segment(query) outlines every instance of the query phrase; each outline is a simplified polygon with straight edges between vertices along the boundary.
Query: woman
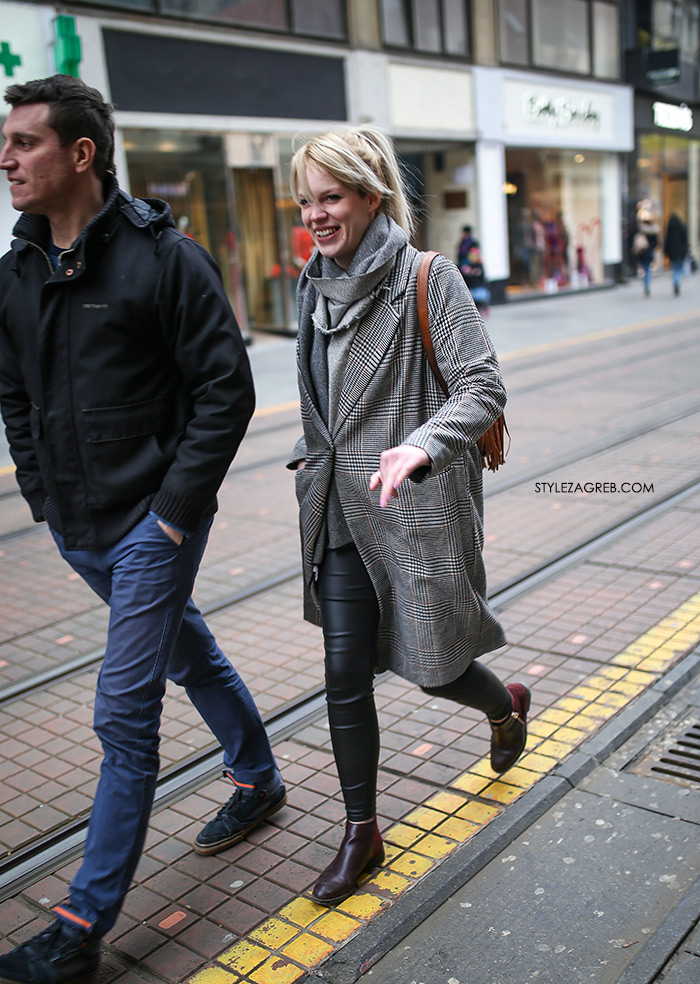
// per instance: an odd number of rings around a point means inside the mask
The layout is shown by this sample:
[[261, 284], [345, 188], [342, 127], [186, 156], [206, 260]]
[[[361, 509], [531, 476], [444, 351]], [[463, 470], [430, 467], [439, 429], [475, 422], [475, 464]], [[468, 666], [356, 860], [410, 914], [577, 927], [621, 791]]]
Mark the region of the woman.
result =
[[677, 213], [672, 213], [669, 219], [664, 244], [664, 253], [669, 260], [672, 272], [673, 289], [676, 296], [680, 294], [680, 288], [682, 280], [684, 263], [688, 253], [688, 240], [687, 229], [684, 222]]
[[637, 263], [642, 267], [644, 291], [646, 297], [650, 297], [651, 277], [651, 269], [658, 243], [659, 226], [653, 221], [651, 213], [644, 211], [639, 211], [637, 230], [633, 240], [633, 250]]
[[492, 767], [500, 773], [512, 765], [524, 749], [530, 694], [522, 684], [506, 687], [475, 658], [504, 644], [503, 630], [486, 603], [486, 584], [482, 558], [482, 465], [476, 441], [500, 414], [506, 399], [496, 356], [458, 269], [443, 256], [434, 261], [429, 284], [429, 319], [438, 365], [452, 392], [447, 403], [427, 363], [418, 325], [416, 279], [420, 254], [407, 243], [413, 221], [391, 142], [376, 127], [364, 126], [316, 136], [294, 154], [290, 187], [317, 248], [299, 277], [298, 369], [304, 434], [288, 467], [296, 468], [304, 568], [305, 618], [323, 626], [327, 699], [332, 742], [347, 814], [345, 835], [337, 856], [316, 882], [312, 896], [317, 903], [335, 905], [354, 893], [360, 874], [383, 860], [384, 852], [375, 814], [379, 735], [373, 692], [374, 672], [389, 668], [421, 686], [428, 693], [483, 710], [492, 722]]

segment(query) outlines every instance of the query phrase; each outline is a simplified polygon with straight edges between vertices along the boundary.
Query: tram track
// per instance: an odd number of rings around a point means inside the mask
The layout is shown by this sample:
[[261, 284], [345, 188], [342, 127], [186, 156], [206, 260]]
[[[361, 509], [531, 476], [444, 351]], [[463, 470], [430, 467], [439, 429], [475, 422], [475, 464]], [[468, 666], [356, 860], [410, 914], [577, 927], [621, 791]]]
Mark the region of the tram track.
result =
[[[610, 439], [552, 461], [543, 461], [533, 468], [516, 475], [510, 480], [502, 481], [499, 477], [499, 484], [486, 489], [485, 493], [487, 502], [491, 503], [499, 497], [536, 480], [542, 481], [547, 476], [567, 467], [584, 462], [593, 457], [598, 457], [606, 452], [653, 434], [666, 427], [700, 413], [700, 402], [696, 402], [691, 407], [656, 418], [654, 423], [641, 425], [622, 434], [611, 435]], [[7, 702], [49, 685], [59, 679], [81, 673], [98, 665], [103, 657], [103, 650], [99, 649], [81, 655], [31, 676], [0, 688], [0, 708]], [[273, 574], [238, 591], [218, 598], [206, 605], [200, 607], [205, 618], [244, 602], [255, 596], [283, 585], [301, 574], [300, 564]], [[674, 490], [647, 507], [643, 507], [638, 511], [641, 515], [648, 509], [674, 495]], [[498, 587], [497, 592], [518, 582], [521, 575], [515, 575], [509, 582]], [[260, 463], [249, 465], [246, 470], [263, 467]], [[533, 573], [543, 565], [536, 565], [529, 573]], [[545, 566], [551, 561], [543, 561]]]
[[[247, 434], [239, 456], [233, 462], [226, 478], [231, 478], [262, 468], [285, 464], [289, 453], [270, 455], [244, 460], [255, 442], [286, 430], [302, 431], [298, 417], [266, 424], [267, 414], [256, 419]], [[620, 369], [678, 352], [678, 341], [670, 342], [665, 337], [654, 350], [638, 353], [631, 357], [628, 352], [613, 360], [605, 359], [604, 364], [589, 371], [610, 374]], [[549, 350], [546, 355], [533, 354], [532, 359], [521, 356], [519, 365], [508, 370], [514, 378], [519, 373], [528, 373], [545, 365], [551, 369], [559, 362], [565, 362], [575, 358], [575, 350], [566, 347], [558, 350]], [[588, 451], [588, 455], [598, 454], [679, 419], [685, 414], [700, 412], [700, 403], [696, 403], [689, 411], [673, 411], [649, 428], [641, 427], [611, 441], [594, 446]], [[43, 529], [41, 524], [32, 524], [0, 534], [0, 544], [39, 532]], [[547, 382], [520, 383], [516, 381], [509, 384], [510, 399], [540, 390]], [[540, 475], [534, 472], [525, 479], [518, 476], [493, 490], [491, 495], [508, 491], [521, 481], [530, 480]], [[553, 378], [552, 383], [558, 385], [563, 382], [580, 380], [580, 368]], [[584, 459], [568, 456], [556, 462], [545, 462], [549, 471]], [[673, 326], [674, 331], [697, 331], [694, 319], [689, 315], [687, 325], [683, 320]], [[0, 502], [21, 498], [21, 491], [17, 488], [0, 492]], [[684, 355], [689, 358], [688, 349], [700, 347], [700, 339], [692, 338], [684, 343]], [[641, 338], [639, 333], [619, 336], [626, 346]], [[648, 333], [656, 330], [656, 324], [640, 330]], [[290, 413], [287, 407], [283, 413]]]
[[[495, 610], [502, 610], [517, 599], [593, 555], [613, 541], [678, 506], [685, 500], [700, 493], [700, 475], [651, 504], [638, 508], [634, 513], [611, 524], [512, 579], [497, 586], [488, 599]], [[81, 853], [89, 817], [88, 812], [60, 826], [0, 859], [0, 903], [19, 892], [45, 874], [68, 863]], [[211, 746], [172, 766], [159, 775], [153, 809], [164, 807], [176, 801], [216, 775], [220, 769], [221, 748]], [[319, 687], [284, 705], [266, 719], [266, 727], [273, 743], [291, 736], [323, 715], [325, 704], [323, 687]], [[250, 597], [300, 575], [300, 568], [294, 568], [277, 577], [261, 582], [227, 601], [223, 600], [215, 604], [218, 610], [243, 601], [242, 596]]]
[[[489, 598], [496, 609], [506, 608], [512, 601], [597, 552], [609, 542], [673, 508], [700, 491], [700, 473], [645, 506], [641, 506], [495, 586]], [[12, 896], [44, 874], [69, 862], [81, 853], [89, 816], [86, 812], [21, 845], [0, 860], [0, 901]], [[665, 415], [618, 433], [553, 461], [541, 460], [536, 470], [519, 465], [512, 477], [488, 488], [487, 497], [489, 501], [552, 473], [626, 445], [700, 413], [700, 401], [679, 409], [674, 395], [675, 408], [667, 397]], [[211, 745], [165, 768], [158, 781], [155, 806], [161, 808], [176, 801], [217, 774], [220, 769], [220, 748]], [[273, 742], [294, 734], [324, 713], [324, 692], [316, 687], [279, 708], [265, 719]], [[101, 648], [0, 690], [0, 706], [50, 687], [52, 683], [90, 671], [99, 665], [104, 655]], [[287, 456], [266, 454], [254, 444], [299, 428], [297, 419], [260, 424], [246, 438], [250, 451], [235, 462], [226, 480], [248, 472], [282, 464]], [[300, 576], [301, 566], [296, 564], [200, 607], [206, 616], [235, 609], [257, 595], [272, 593]], [[510, 385], [512, 395], [560, 384], [561, 377], [553, 377], [536, 384]], [[658, 358], [661, 352], [655, 350], [615, 361], [618, 367]], [[616, 366], [607, 362], [586, 371], [606, 374]], [[19, 530], [0, 536], [0, 542], [22, 535]], [[571, 349], [562, 349], [560, 359], [571, 359]], [[3, 492], [2, 501], [20, 493]], [[27, 532], [41, 532], [41, 526], [32, 525]], [[664, 354], [673, 351], [665, 339]], [[534, 367], [531, 362], [522, 368], [529, 373]], [[680, 394], [690, 402], [693, 394]]]

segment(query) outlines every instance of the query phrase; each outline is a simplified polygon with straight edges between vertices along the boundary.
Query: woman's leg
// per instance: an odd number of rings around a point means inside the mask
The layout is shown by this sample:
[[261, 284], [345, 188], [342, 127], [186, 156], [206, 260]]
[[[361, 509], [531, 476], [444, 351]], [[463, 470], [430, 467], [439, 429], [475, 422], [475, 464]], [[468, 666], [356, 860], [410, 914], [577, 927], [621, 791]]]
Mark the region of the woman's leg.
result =
[[328, 551], [319, 573], [319, 594], [324, 632], [327, 703], [333, 748], [348, 818], [344, 837], [337, 855], [315, 883], [312, 896], [315, 902], [331, 906], [343, 901], [356, 890], [359, 877], [365, 870], [383, 862], [384, 851], [376, 820], [376, 791], [379, 750], [379, 732], [373, 690], [376, 642], [379, 615], [377, 601], [373, 586], [357, 550], [352, 546]]
[[445, 685], [421, 688], [428, 694], [449, 699], [484, 712], [487, 716], [492, 730], [491, 753], [491, 766], [498, 774], [507, 771], [517, 760], [524, 750], [527, 738], [527, 714], [530, 704], [530, 692], [523, 684], [514, 684], [505, 686], [495, 674], [475, 659], [459, 678]]
[[329, 550], [320, 569], [318, 586], [324, 634], [326, 694], [332, 743], [349, 821], [360, 822], [373, 818], [376, 811], [376, 784], [379, 750], [379, 734], [373, 689], [376, 637], [378, 622], [378, 605], [373, 586], [357, 550], [353, 545], [337, 550]]

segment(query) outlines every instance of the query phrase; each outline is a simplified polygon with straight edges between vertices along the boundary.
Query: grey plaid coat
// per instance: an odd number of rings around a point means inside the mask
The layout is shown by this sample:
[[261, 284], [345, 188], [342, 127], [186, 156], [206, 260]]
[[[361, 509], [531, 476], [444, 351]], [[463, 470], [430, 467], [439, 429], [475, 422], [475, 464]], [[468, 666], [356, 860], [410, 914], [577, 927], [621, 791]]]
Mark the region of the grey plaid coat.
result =
[[[313, 568], [322, 557], [326, 501], [333, 474], [347, 524], [375, 588], [381, 612], [377, 643], [378, 669], [389, 669], [422, 686], [436, 686], [457, 678], [475, 658], [504, 644], [504, 632], [486, 602], [486, 577], [482, 558], [483, 536], [482, 464], [476, 442], [503, 410], [506, 396], [497, 358], [480, 317], [457, 268], [443, 256], [433, 261], [429, 285], [429, 320], [438, 364], [451, 394], [447, 401], [426, 360], [418, 322], [416, 280], [421, 254], [409, 245], [398, 252], [393, 270], [377, 288], [374, 303], [360, 323], [346, 364], [334, 430], [330, 434], [314, 403], [309, 366], [316, 292], [308, 283], [300, 290], [298, 352], [299, 383], [304, 436], [295, 449], [293, 462], [305, 457], [307, 467], [296, 472], [304, 573], [304, 617], [321, 625]], [[402, 443], [420, 446], [430, 455], [432, 465], [415, 481], [406, 481], [386, 508], [379, 507], [379, 491], [369, 492], [369, 476], [378, 468], [381, 451]]]

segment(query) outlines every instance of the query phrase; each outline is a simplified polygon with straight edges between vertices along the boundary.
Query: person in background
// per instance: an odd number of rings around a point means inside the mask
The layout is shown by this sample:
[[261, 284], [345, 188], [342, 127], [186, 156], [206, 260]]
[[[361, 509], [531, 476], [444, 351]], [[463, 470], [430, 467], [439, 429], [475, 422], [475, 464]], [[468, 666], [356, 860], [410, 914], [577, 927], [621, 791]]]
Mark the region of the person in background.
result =
[[467, 254], [466, 261], [461, 267], [464, 280], [480, 313], [484, 318], [488, 316], [489, 307], [491, 296], [485, 272], [479, 244], [475, 239]]
[[223, 654], [190, 596], [216, 509], [216, 495], [254, 411], [254, 388], [245, 348], [214, 261], [200, 245], [176, 229], [166, 202], [133, 199], [119, 188], [115, 175], [113, 113], [98, 91], [67, 75], [9, 86], [0, 165], [9, 180], [13, 206], [21, 212], [11, 250], [0, 261], [0, 404], [20, 488], [37, 522], [45, 520], [64, 559], [110, 607], [110, 621], [94, 706], [94, 726], [104, 752], [81, 864], [50, 927], [0, 957], [0, 981], [24, 984], [55, 984], [88, 979], [99, 967], [101, 938], [114, 925], [142, 851], [158, 773], [159, 728], [166, 677], [182, 686], [224, 750], [225, 771], [236, 787], [231, 799], [197, 837], [194, 848], [205, 855], [233, 844], [287, 800], [261, 717], [243, 681]]
[[651, 285], [651, 268], [658, 243], [659, 228], [648, 210], [640, 210], [637, 219], [637, 230], [633, 239], [633, 252], [638, 265], [642, 268], [643, 277], [644, 295], [649, 298]]
[[414, 222], [391, 141], [378, 127], [367, 125], [327, 132], [302, 145], [291, 161], [291, 191], [317, 247], [299, 279], [298, 374], [303, 432], [287, 467], [295, 469], [302, 541], [305, 618], [323, 627], [327, 702], [332, 744], [346, 811], [345, 833], [337, 855], [315, 883], [311, 899], [327, 907], [341, 902], [355, 891], [360, 874], [384, 860], [384, 850], [376, 816], [379, 733], [373, 686], [375, 673], [389, 668], [428, 692], [483, 711], [491, 724], [491, 768], [500, 773], [511, 767], [525, 748], [530, 692], [521, 684], [506, 685], [477, 658], [505, 643], [504, 632], [488, 605], [483, 555], [482, 459], [476, 442], [501, 414], [506, 396], [496, 354], [458, 268], [443, 256], [433, 260], [428, 287], [429, 320], [438, 366], [451, 391], [447, 401], [428, 364], [422, 342], [417, 309], [417, 275], [421, 254], [408, 243]]
[[688, 254], [688, 237], [686, 225], [677, 213], [672, 213], [669, 219], [664, 240], [664, 253], [667, 257], [671, 266], [673, 289], [676, 296], [680, 295], [680, 289], [682, 280], [685, 261]]
[[463, 265], [467, 264], [467, 257], [470, 249], [475, 241], [473, 235], [473, 230], [471, 225], [465, 225], [462, 229], [462, 237], [459, 243], [458, 248], [457, 267], [462, 270]]

